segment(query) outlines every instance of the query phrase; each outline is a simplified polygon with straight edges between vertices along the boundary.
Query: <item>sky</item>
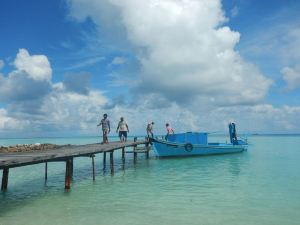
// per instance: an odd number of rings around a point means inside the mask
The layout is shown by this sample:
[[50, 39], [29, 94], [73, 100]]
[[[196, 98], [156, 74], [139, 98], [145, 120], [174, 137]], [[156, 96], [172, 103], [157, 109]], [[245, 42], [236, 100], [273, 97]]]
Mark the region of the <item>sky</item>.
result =
[[60, 136], [100, 135], [100, 130], [96, 126], [103, 114], [107, 113], [111, 122], [113, 135], [121, 115], [127, 121], [132, 135], [144, 135], [147, 123], [154, 121], [156, 134], [165, 134], [165, 123], [170, 123], [175, 132], [196, 131], [218, 132], [225, 133], [229, 122], [235, 122], [239, 133], [266, 133], [287, 134], [300, 133], [300, 1], [292, 0], [275, 0], [271, 1], [251, 0], [131, 0], [31, 0], [25, 1], [1, 0], [0, 8], [0, 137], [37, 137]]

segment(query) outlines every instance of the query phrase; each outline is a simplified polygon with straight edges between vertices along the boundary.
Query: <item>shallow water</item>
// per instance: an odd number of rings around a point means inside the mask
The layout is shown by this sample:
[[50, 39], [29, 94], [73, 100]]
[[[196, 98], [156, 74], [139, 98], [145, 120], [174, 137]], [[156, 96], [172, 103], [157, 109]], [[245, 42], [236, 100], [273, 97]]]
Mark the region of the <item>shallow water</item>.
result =
[[[271, 225], [278, 224], [300, 225], [300, 136], [253, 136], [248, 139], [252, 144], [247, 152], [237, 154], [214, 156], [182, 158], [157, 159], [153, 156], [146, 161], [144, 155], [140, 155], [137, 164], [133, 165], [132, 154], [126, 154], [126, 167], [123, 172], [119, 153], [115, 159], [115, 175], [111, 176], [108, 172], [104, 174], [101, 169], [102, 165], [102, 154], [96, 155], [96, 167], [97, 171], [96, 182], [92, 181], [91, 159], [87, 158], [79, 158], [74, 160], [74, 179], [70, 191], [64, 191], [64, 179], [65, 163], [48, 163], [48, 182], [44, 183], [44, 164], [11, 169], [10, 174], [8, 191], [0, 194], [0, 225], [37, 224], [76, 224], [102, 224], [106, 225], [115, 224], [141, 225], [160, 224], [164, 225], [199, 224], [209, 225], [214, 224], [249, 224]], [[50, 138], [46, 142], [63, 144], [69, 143], [80, 144], [98, 142], [97, 138]], [[21, 140], [16, 139], [2, 140], [0, 145], [6, 145], [20, 143]], [[44, 142], [40, 139], [26, 139], [27, 143]], [[224, 141], [225, 137], [214, 137], [213, 139]]]

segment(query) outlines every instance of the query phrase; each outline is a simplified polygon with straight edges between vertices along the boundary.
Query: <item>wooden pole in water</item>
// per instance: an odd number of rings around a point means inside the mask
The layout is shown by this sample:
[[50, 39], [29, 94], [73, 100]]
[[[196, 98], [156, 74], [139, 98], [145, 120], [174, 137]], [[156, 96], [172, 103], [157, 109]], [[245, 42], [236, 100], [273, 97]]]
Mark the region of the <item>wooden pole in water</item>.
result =
[[[134, 155], [133, 159], [134, 157], [134, 163], [138, 162], [137, 161], [137, 152], [135, 150], [136, 144], [133, 148], [133, 157]], [[134, 137], [134, 142], [138, 141], [137, 140], [137, 137]]]
[[137, 161], [137, 153], [134, 149], [134, 163], [138, 162]]
[[146, 149], [146, 159], [149, 159], [149, 138], [147, 137], [146, 136], [145, 140], [148, 141], [145, 145]]
[[9, 168], [4, 168], [3, 171], [2, 182], [1, 187], [1, 191], [5, 191], [7, 190], [8, 182]]
[[110, 166], [111, 174], [114, 174], [114, 162], [113, 155], [113, 151], [111, 151], [110, 154]]
[[65, 189], [68, 189], [66, 190], [70, 189], [71, 185], [71, 166], [72, 162], [71, 161], [73, 160], [69, 159], [67, 160], [66, 161], [66, 165], [65, 180]]
[[105, 171], [106, 167], [106, 152], [104, 152], [103, 155], [103, 171]]
[[123, 147], [122, 150], [122, 158], [124, 164], [125, 158], [125, 147]]
[[95, 181], [95, 166], [94, 159], [95, 155], [91, 155], [92, 159], [92, 165], [93, 177], [93, 181]]
[[73, 163], [74, 161], [72, 157], [71, 161], [70, 170], [70, 174], [72, 180], [73, 178], [73, 169], [74, 171]]
[[125, 167], [125, 147], [123, 147], [122, 150], [122, 168], [124, 171]]
[[47, 173], [48, 167], [48, 163], [46, 161], [45, 166], [45, 183], [47, 180]]

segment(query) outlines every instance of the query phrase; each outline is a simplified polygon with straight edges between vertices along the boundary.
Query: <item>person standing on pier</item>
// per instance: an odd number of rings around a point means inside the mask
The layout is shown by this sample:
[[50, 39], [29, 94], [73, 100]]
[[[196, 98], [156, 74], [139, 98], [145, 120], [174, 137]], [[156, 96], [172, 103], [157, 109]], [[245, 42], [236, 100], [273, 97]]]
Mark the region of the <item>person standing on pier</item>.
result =
[[119, 130], [119, 137], [121, 142], [126, 142], [127, 140], [127, 132], [129, 132], [128, 124], [126, 122], [123, 117], [121, 117], [119, 122], [118, 125], [116, 132], [117, 134]]
[[154, 137], [153, 132], [153, 128], [154, 122], [151, 122], [150, 124], [149, 122], [146, 129], [148, 138], [151, 138], [149, 137], [153, 138]]
[[103, 140], [102, 144], [107, 143], [108, 143], [108, 135], [110, 131], [110, 122], [107, 117], [108, 117], [106, 113], [105, 115], [104, 113], [103, 118], [97, 126], [102, 126], [103, 136]]

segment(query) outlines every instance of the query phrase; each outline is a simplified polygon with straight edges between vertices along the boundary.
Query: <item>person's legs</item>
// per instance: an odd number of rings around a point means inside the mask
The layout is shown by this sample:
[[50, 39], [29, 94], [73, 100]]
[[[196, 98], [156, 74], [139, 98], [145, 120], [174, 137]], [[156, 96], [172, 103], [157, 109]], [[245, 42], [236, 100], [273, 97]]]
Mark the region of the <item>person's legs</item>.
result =
[[119, 138], [122, 143], [122, 133], [123, 132], [119, 131]]
[[104, 136], [103, 134], [104, 138], [104, 143], [108, 143], [108, 132], [106, 129], [104, 132]]
[[102, 144], [106, 143], [105, 142], [105, 131], [103, 129], [103, 139]]
[[124, 131], [124, 135], [123, 133], [124, 137], [124, 140], [126, 143], [127, 139], [127, 131]]

